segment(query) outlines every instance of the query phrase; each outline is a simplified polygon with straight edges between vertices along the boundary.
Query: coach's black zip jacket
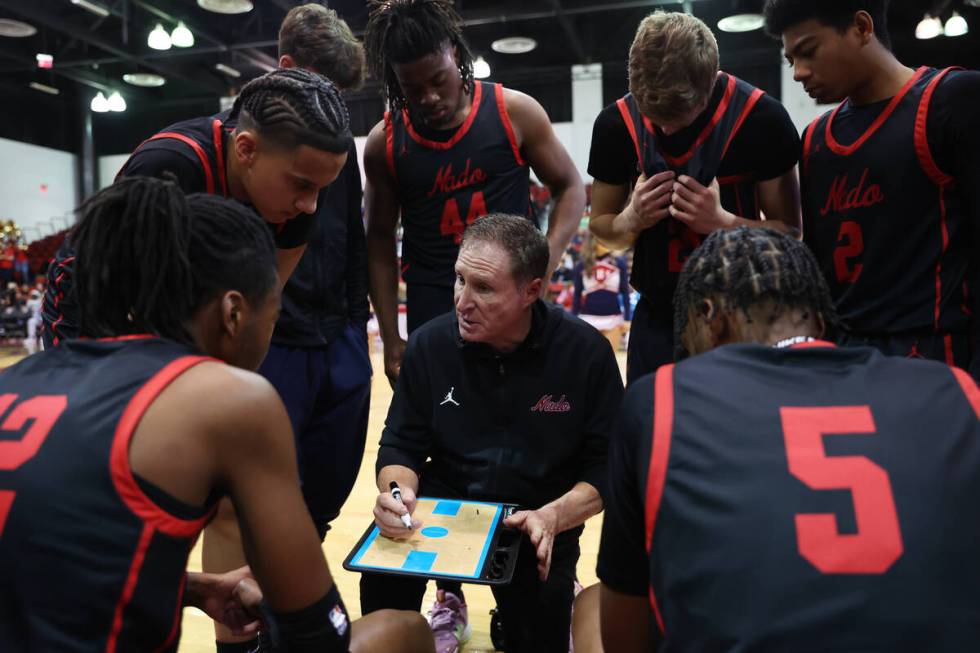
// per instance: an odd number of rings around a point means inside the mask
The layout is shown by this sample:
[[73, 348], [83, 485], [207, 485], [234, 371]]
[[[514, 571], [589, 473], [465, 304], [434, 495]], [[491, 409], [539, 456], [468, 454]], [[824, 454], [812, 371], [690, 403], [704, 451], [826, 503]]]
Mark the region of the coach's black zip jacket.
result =
[[566, 493], [579, 481], [588, 482], [605, 496], [608, 434], [623, 395], [623, 387], [615, 356], [606, 339], [594, 328], [556, 306], [539, 301], [532, 306], [533, 322], [527, 339], [514, 351], [503, 355], [483, 344], [468, 343], [460, 339], [455, 313], [444, 314], [415, 331], [409, 339], [381, 441], [376, 468], [401, 464], [420, 474], [422, 495], [517, 503], [534, 510]]

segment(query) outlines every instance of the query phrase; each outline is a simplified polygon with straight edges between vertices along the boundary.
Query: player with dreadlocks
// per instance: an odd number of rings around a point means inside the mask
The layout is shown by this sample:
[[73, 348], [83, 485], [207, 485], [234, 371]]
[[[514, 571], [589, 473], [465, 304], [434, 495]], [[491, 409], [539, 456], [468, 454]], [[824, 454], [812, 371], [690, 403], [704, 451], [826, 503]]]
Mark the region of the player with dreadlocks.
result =
[[[397, 318], [397, 288], [400, 271], [406, 281], [408, 331], [453, 308], [454, 266], [464, 228], [477, 218], [492, 212], [532, 217], [529, 195], [529, 168], [549, 189], [556, 202], [548, 226], [551, 271], [556, 267], [580, 221], [585, 201], [584, 188], [573, 162], [553, 132], [548, 116], [538, 102], [525, 94], [474, 79], [472, 57], [462, 34], [462, 22], [451, 0], [374, 0], [364, 38], [369, 59], [391, 109], [369, 134], [364, 157], [367, 180], [365, 193], [371, 294], [384, 342], [385, 372], [394, 385], [406, 343], [399, 334]], [[402, 261], [397, 260], [395, 236], [400, 211], [403, 230]]]
[[980, 538], [980, 526], [968, 518], [980, 487], [980, 391], [967, 373], [938, 362], [886, 356], [871, 347], [839, 348], [819, 339], [836, 317], [828, 289], [813, 255], [801, 242], [772, 230], [743, 228], [712, 233], [683, 266], [675, 295], [677, 336], [693, 357], [637, 380], [628, 391], [609, 449], [610, 482], [598, 563], [602, 645], [609, 652], [716, 650], [844, 651], [849, 650], [954, 652], [970, 649], [980, 637], [980, 606], [975, 589], [980, 579], [980, 564], [971, 543]]
[[106, 188], [83, 205], [72, 238], [79, 259], [76, 268], [80, 337], [25, 359], [0, 375], [0, 404], [6, 436], [0, 447], [0, 650], [176, 651], [182, 605], [195, 605], [234, 626], [255, 631], [256, 591], [247, 568], [223, 575], [185, 573], [189, 553], [221, 496], [230, 495], [236, 506], [251, 566], [287, 651], [433, 651], [431, 633], [419, 614], [391, 612], [349, 624], [301, 494], [288, 418], [276, 391], [254, 371], [264, 355], [278, 313], [279, 295], [272, 236], [257, 215], [242, 204], [211, 195], [183, 195], [172, 182], [133, 176]]
[[[317, 205], [318, 193], [336, 178], [346, 162], [351, 137], [347, 109], [336, 86], [317, 74], [297, 69], [277, 69], [245, 85], [230, 114], [196, 118], [171, 125], [143, 142], [124, 165], [118, 176], [153, 176], [174, 175], [184, 193], [204, 192], [230, 197], [254, 208], [275, 234], [277, 265], [280, 283], [285, 283], [302, 255]], [[48, 270], [49, 283], [43, 307], [45, 347], [77, 335], [76, 307], [70, 291], [74, 255], [67, 241]]]

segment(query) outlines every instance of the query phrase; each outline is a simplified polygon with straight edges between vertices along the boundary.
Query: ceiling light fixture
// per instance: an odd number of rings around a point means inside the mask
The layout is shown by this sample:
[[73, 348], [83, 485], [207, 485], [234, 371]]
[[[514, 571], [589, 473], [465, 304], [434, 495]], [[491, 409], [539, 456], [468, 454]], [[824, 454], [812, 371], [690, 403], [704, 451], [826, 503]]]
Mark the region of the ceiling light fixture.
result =
[[125, 100], [118, 91], [114, 91], [107, 99], [107, 104], [110, 111], [117, 112], [122, 112], [126, 110], [127, 106]]
[[150, 48], [158, 50], [166, 50], [170, 49], [172, 44], [170, 36], [164, 29], [160, 23], [157, 23], [153, 30], [149, 33], [147, 43]]
[[52, 95], [58, 95], [60, 92], [60, 90], [54, 87], [44, 84], [37, 82], [32, 82], [28, 85], [33, 89]]
[[253, 9], [253, 3], [249, 0], [197, 0], [198, 6], [208, 11], [223, 14], [236, 14], [247, 13]]
[[954, 11], [951, 17], [946, 21], [944, 29], [944, 35], [948, 37], [955, 37], [967, 34], [969, 30], [968, 24], [965, 18], [960, 15], [959, 13]]
[[915, 30], [915, 38], [922, 40], [926, 40], [934, 38], [943, 33], [944, 26], [941, 20], [937, 17], [932, 17], [926, 14], [918, 24]]
[[215, 64], [215, 69], [227, 75], [235, 78], [239, 78], [241, 76], [241, 72], [233, 68], [222, 63]]
[[104, 113], [110, 111], [108, 100], [100, 90], [91, 102], [90, 107], [93, 112]]
[[742, 13], [728, 16], [718, 21], [717, 26], [721, 31], [732, 33], [737, 33], [753, 31], [763, 27], [765, 20], [763, 15], [758, 13]]
[[0, 36], [14, 38], [23, 38], [31, 36], [37, 33], [37, 29], [33, 25], [12, 19], [0, 18]]
[[523, 54], [534, 50], [537, 46], [537, 41], [529, 37], [515, 36], [500, 39], [493, 41], [491, 45], [491, 49], [502, 54]]
[[194, 34], [185, 25], [181, 20], [170, 34], [170, 38], [173, 45], [180, 48], [192, 47], [194, 44]]
[[167, 82], [163, 76], [151, 73], [126, 73], [121, 78], [127, 83], [135, 86], [152, 88], [162, 86]]
[[109, 16], [110, 12], [106, 7], [89, 1], [90, 0], [71, 0], [72, 4], [84, 9], [96, 15], [103, 17]]
[[482, 56], [478, 56], [473, 63], [473, 74], [476, 79], [485, 79], [491, 76], [491, 69], [489, 64]]
[[36, 56], [37, 67], [43, 69], [51, 69], [53, 66], [53, 55], [45, 53], [37, 53]]

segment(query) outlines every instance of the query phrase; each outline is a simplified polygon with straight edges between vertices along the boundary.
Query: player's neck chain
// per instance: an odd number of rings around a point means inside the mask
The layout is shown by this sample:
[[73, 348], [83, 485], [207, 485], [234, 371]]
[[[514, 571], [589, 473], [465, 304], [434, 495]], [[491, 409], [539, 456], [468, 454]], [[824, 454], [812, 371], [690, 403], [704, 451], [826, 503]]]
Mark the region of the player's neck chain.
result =
[[815, 338], [808, 336], [794, 336], [777, 342], [772, 346], [775, 348], [784, 348], [803, 343], [815, 341]]

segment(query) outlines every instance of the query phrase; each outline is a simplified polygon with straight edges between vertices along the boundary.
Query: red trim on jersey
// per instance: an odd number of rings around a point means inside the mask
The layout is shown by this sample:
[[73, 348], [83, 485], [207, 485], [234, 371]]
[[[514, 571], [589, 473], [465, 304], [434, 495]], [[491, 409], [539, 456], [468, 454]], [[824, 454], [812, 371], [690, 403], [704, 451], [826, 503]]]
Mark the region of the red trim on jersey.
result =
[[831, 342], [815, 339], [815, 340], [798, 343], [790, 346], [789, 349], [825, 348], [836, 348], [835, 344]]
[[225, 163], [223, 153], [223, 142], [222, 125], [221, 121], [214, 119], [212, 122], [212, 131], [213, 141], [216, 152], [216, 164], [219, 182], [223, 196], [227, 197], [228, 193], [225, 172]]
[[719, 185], [723, 185], [736, 184], [754, 180], [754, 174], [750, 173], [744, 173], [742, 174], [731, 175], [717, 178]]
[[197, 155], [201, 163], [205, 177], [206, 187], [206, 192], [210, 194], [214, 194], [215, 190], [212, 170], [206, 154], [200, 144], [187, 136], [176, 132], [161, 132], [147, 139], [144, 143], [155, 140], [166, 139], [174, 139], [182, 142], [188, 145]]
[[197, 364], [214, 359], [204, 356], [184, 356], [171, 362], [145, 383], [131, 399], [117, 425], [110, 455], [110, 469], [113, 483], [120, 497], [131, 511], [151, 527], [173, 537], [195, 537], [213, 515], [213, 510], [196, 520], [184, 520], [170, 514], [157, 505], [144, 493], [135, 480], [129, 461], [129, 448], [132, 436], [146, 411], [163, 390], [181, 374]]
[[935, 162], [928, 144], [927, 131], [928, 114], [932, 96], [941, 79], [954, 68], [946, 68], [937, 74], [929, 83], [920, 100], [916, 115], [914, 131], [914, 140], [916, 153], [924, 172], [933, 182], [942, 187], [950, 185], [955, 181], [953, 177], [942, 171]]
[[384, 115], [385, 143], [385, 148], [386, 164], [393, 181], [397, 181], [397, 177], [394, 160], [394, 134], [393, 125], [390, 112], [386, 111]]
[[111, 630], [107, 642], [105, 653], [114, 653], [118, 642], [118, 638], [123, 625], [123, 614], [134, 593], [140, 571], [144, 562], [146, 553], [155, 531], [151, 524], [145, 523], [137, 547], [132, 559], [130, 568], [120, 597], [116, 605]]
[[5, 527], [5, 523], [8, 516], [14, 500], [16, 496], [16, 492], [7, 490], [0, 490], [0, 533], [2, 533]]
[[[710, 121], [704, 128], [687, 152], [679, 157], [674, 157], [662, 151], [661, 153], [665, 160], [672, 166], [677, 167], [682, 166], [688, 162], [693, 156], [698, 148], [707, 140], [727, 110], [736, 89], [737, 81], [733, 75], [728, 75], [728, 82], [724, 94]], [[646, 120], [644, 120], [651, 132], [653, 126]]]
[[980, 390], [971, 376], [960, 368], [955, 367], [951, 367], [952, 373], [959, 384], [979, 421], [980, 419]]
[[[655, 377], [653, 438], [646, 487], [645, 512], [645, 528], [646, 536], [645, 545], [648, 555], [651, 550], [656, 520], [663, 494], [669, 457], [673, 422], [674, 399], [673, 394], [673, 378], [674, 364], [661, 366]], [[664, 625], [651, 583], [650, 590], [650, 600], [660, 631], [664, 632]]]
[[183, 603], [183, 599], [187, 578], [186, 572], [181, 578], [180, 584], [178, 589], [175, 613], [170, 632], [164, 642], [154, 650], [154, 653], [161, 653], [169, 648], [173, 643], [177, 636], [181, 622]]
[[934, 329], [939, 332], [940, 324], [941, 303], [942, 293], [942, 281], [941, 277], [942, 261], [947, 250], [949, 241], [945, 201], [945, 192], [944, 187], [940, 187], [939, 192], [940, 222], [941, 240], [942, 244], [940, 256], [937, 260], [935, 278], [936, 295], [934, 313]]
[[946, 363], [951, 366], [955, 364], [952, 346], [952, 338], [951, 334], [945, 334], [943, 338], [944, 344], [944, 350]]
[[117, 342], [157, 338], [158, 336], [151, 334], [129, 334], [127, 335], [99, 338], [95, 341], [102, 342]]
[[832, 112], [826, 123], [825, 130], [825, 139], [829, 148], [838, 155], [847, 156], [853, 153], [863, 145], [881, 126], [889, 117], [914, 84], [920, 79], [927, 69], [925, 66], [919, 68], [892, 99], [886, 107], [864, 133], [851, 145], [844, 146], [835, 139], [832, 133], [832, 124], [835, 117], [845, 103], [839, 104]]
[[474, 80], [475, 88], [471, 103], [470, 111], [466, 119], [449, 140], [444, 142], [428, 140], [418, 134], [413, 127], [407, 110], [403, 109], [403, 119], [406, 131], [412, 139], [422, 146], [437, 150], [448, 150], [461, 140], [467, 133], [475, 120], [481, 106], [482, 90], [482, 83]]
[[821, 116], [811, 122], [805, 130], [804, 133], [805, 135], [803, 144], [802, 163], [802, 173], [806, 174], [808, 170], [809, 157], [811, 152], [812, 137], [817, 128], [817, 123], [821, 120], [823, 116]]
[[750, 113], [764, 93], [761, 89], [755, 88], [751, 94], [743, 110], [735, 123], [722, 152], [721, 159], [723, 159], [733, 139], [740, 129]]
[[502, 121], [518, 166], [526, 166], [526, 162], [521, 155], [514, 130], [507, 110], [502, 85], [498, 84], [493, 84], [498, 111]]
[[622, 117], [634, 145], [636, 151], [640, 169], [642, 170], [643, 166], [642, 157], [639, 139], [627, 104], [625, 98], [620, 98], [616, 103], [618, 109]]

